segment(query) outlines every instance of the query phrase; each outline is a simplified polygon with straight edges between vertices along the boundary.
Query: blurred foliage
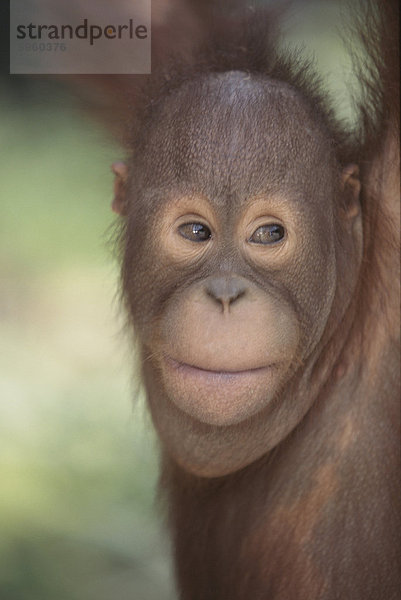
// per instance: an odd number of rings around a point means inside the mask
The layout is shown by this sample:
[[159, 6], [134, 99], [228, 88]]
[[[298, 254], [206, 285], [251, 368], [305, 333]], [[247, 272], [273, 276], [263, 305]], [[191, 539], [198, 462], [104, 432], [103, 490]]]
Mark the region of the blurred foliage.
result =
[[107, 232], [113, 219], [109, 206], [113, 181], [108, 164], [121, 157], [121, 150], [86, 116], [79, 112], [66, 90], [44, 80], [14, 88], [2, 99], [0, 125], [2, 148], [0, 251], [0, 597], [9, 600], [106, 600], [114, 596], [120, 599], [173, 599], [167, 546], [160, 521], [156, 520], [153, 500], [158, 461], [150, 425], [142, 413], [141, 400], [132, 412], [130, 397], [136, 383], [130, 384], [132, 358], [128, 352], [115, 300], [118, 272], [107, 243]]

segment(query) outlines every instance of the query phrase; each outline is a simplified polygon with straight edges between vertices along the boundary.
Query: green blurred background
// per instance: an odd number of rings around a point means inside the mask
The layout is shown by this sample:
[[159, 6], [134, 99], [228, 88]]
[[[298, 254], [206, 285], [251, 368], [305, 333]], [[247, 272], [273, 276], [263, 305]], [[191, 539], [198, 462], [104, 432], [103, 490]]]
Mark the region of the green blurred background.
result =
[[112, 598], [171, 599], [167, 544], [156, 520], [153, 499], [157, 467], [154, 441], [139, 398], [132, 410], [131, 368], [134, 360], [130, 354], [116, 297], [118, 270], [107, 242], [112, 216], [110, 209], [112, 182], [110, 163], [122, 156], [122, 151], [88, 116], [80, 113], [75, 101], [64, 88], [44, 79], [11, 86], [2, 97], [0, 128], [2, 146], [0, 250], [0, 597], [9, 600], [108, 600]]
[[[82, 109], [69, 88], [47, 78], [3, 77], [0, 110], [1, 168], [0, 191], [0, 598], [6, 600], [160, 600], [174, 599], [169, 550], [160, 510], [153, 502], [157, 473], [157, 446], [132, 373], [135, 360], [129, 345], [117, 299], [118, 269], [107, 241], [114, 220], [109, 207], [112, 194], [111, 162], [123, 157], [123, 153], [109, 135]], [[297, 2], [287, 32], [294, 42], [307, 41], [330, 84], [345, 118], [352, 115], [345, 91], [348, 81], [340, 85], [337, 76], [350, 67], [334, 31], [339, 22], [339, 2]]]

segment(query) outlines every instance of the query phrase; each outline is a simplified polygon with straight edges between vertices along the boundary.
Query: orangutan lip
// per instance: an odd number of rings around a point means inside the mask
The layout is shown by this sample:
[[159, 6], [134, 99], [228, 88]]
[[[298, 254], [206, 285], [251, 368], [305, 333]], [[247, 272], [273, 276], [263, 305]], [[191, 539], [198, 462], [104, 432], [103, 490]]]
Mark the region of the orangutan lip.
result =
[[214, 370], [201, 368], [187, 363], [180, 362], [166, 355], [166, 360], [174, 369], [185, 371], [189, 374], [191, 371], [195, 374], [210, 376], [227, 377], [227, 378], [239, 376], [243, 376], [261, 373], [266, 370], [276, 366], [274, 363], [265, 366], [242, 370], [222, 370], [218, 371]]

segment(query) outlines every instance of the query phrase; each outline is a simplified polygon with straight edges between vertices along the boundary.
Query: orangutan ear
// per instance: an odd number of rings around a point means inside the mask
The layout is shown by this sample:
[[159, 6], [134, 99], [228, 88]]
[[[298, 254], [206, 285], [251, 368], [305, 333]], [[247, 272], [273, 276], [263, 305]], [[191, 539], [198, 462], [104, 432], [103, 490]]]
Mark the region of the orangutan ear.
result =
[[346, 218], [352, 219], [356, 217], [360, 214], [360, 206], [359, 197], [361, 186], [359, 178], [359, 167], [354, 164], [350, 164], [345, 166], [342, 172], [341, 177], [342, 193], [343, 191], [345, 214], [346, 212]]
[[128, 169], [126, 164], [122, 162], [114, 162], [111, 167], [112, 170], [115, 175], [114, 186], [114, 195], [111, 206], [113, 211], [121, 216], [125, 216], [127, 213], [127, 209], [126, 186], [128, 174]]

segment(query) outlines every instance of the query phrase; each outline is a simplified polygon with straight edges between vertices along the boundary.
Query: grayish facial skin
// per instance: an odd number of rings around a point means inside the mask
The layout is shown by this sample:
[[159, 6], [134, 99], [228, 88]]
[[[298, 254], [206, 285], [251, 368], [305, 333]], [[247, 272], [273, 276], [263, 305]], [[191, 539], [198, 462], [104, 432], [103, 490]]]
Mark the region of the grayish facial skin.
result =
[[[287, 85], [248, 76], [239, 72], [228, 72], [185, 84], [163, 102], [148, 134], [146, 144], [128, 176], [123, 167], [116, 167], [116, 193], [113, 208], [127, 217], [127, 243], [124, 262], [125, 290], [142, 352], [144, 380], [153, 421], [166, 450], [184, 469], [202, 476], [220, 476], [240, 469], [268, 452], [297, 426], [323, 386], [326, 364], [318, 357], [334, 335], [351, 297], [359, 269], [362, 242], [356, 171], [352, 165], [341, 173], [323, 127], [317, 125], [304, 101]], [[204, 240], [192, 231], [198, 227]], [[271, 240], [269, 230], [278, 237]]]

